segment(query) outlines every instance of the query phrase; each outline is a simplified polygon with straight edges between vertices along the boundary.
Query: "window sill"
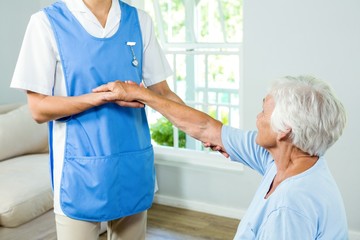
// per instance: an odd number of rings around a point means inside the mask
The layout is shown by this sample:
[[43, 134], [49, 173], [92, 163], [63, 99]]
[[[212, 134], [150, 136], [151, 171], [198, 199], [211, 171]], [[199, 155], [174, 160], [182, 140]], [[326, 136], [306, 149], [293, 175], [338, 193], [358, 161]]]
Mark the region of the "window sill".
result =
[[234, 162], [220, 154], [216, 152], [204, 152], [185, 149], [181, 149], [169, 147], [154, 146], [155, 158], [155, 163], [157, 164], [176, 167], [204, 168], [215, 170], [223, 170], [227, 171], [240, 172], [244, 170], [244, 166], [240, 163]]

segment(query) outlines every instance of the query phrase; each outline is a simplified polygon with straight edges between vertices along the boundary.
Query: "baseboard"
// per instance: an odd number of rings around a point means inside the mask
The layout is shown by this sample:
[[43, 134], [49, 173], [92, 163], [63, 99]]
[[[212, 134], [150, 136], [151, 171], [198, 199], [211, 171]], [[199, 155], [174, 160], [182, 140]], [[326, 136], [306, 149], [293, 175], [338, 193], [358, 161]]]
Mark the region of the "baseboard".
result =
[[[215, 215], [220, 216], [237, 219], [241, 219], [245, 214], [245, 210], [223, 207], [217, 205], [209, 204], [201, 202], [187, 200], [156, 194], [154, 199], [154, 203], [160, 204], [168, 206], [181, 208], [196, 211], [202, 212]], [[354, 231], [349, 231], [349, 240], [360, 240], [360, 232]]]
[[360, 232], [354, 231], [349, 231], [349, 239], [352, 240], [360, 240]]
[[154, 203], [160, 204], [168, 206], [176, 207], [190, 210], [202, 212], [214, 215], [226, 217], [230, 218], [239, 219], [243, 217], [246, 211], [237, 209], [224, 207], [216, 205], [200, 202], [195, 201], [187, 200], [156, 194], [154, 199]]

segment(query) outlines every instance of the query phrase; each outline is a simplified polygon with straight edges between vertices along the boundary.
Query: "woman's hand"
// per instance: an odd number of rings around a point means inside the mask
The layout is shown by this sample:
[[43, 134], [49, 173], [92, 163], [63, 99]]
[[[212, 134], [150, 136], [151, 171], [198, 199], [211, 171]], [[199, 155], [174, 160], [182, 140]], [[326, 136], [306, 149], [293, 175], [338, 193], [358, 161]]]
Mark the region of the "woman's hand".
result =
[[136, 100], [135, 96], [137, 96], [134, 94], [130, 94], [132, 93], [141, 87], [142, 87], [131, 81], [128, 81], [122, 82], [118, 80], [117, 81], [111, 82], [108, 83], [100, 86], [92, 90], [95, 93], [103, 92], [103, 98], [105, 101], [118, 103], [117, 104], [120, 106], [125, 107], [142, 108], [146, 105]]
[[212, 145], [212, 144], [207, 142], [203, 142], [203, 146], [207, 148], [211, 148], [213, 151], [217, 151], [227, 158], [229, 158], [229, 154], [220, 146], [216, 145]]

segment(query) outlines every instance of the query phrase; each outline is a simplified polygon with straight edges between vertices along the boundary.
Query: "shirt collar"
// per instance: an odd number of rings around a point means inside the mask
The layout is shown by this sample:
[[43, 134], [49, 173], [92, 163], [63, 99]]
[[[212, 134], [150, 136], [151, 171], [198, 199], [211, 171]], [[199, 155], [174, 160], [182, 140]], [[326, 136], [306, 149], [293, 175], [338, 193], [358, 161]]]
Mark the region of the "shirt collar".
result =
[[[87, 13], [91, 12], [86, 6], [84, 2], [81, 0], [62, 0], [66, 5], [71, 12], [78, 12]], [[112, 5], [109, 12], [109, 16], [111, 15], [114, 17], [120, 18], [121, 14], [121, 12], [120, 5], [118, 0], [112, 0]]]
[[[66, 5], [70, 11], [70, 12], [84, 14], [87, 16], [86, 18], [100, 25], [95, 17], [91, 11], [86, 7], [85, 3], [81, 0], [62, 0]], [[109, 31], [119, 25], [121, 16], [121, 12], [120, 5], [118, 0], [112, 0], [112, 4], [110, 8], [106, 25], [106, 29]]]

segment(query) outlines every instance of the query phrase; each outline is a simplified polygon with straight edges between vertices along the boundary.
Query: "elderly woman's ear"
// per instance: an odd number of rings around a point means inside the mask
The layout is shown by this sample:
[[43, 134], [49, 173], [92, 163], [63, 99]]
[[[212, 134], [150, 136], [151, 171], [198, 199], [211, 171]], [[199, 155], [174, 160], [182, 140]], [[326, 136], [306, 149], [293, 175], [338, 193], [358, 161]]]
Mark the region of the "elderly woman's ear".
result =
[[284, 131], [282, 131], [278, 132], [277, 136], [277, 140], [280, 141], [285, 141], [290, 139], [290, 135], [292, 130], [291, 128], [288, 128]]

